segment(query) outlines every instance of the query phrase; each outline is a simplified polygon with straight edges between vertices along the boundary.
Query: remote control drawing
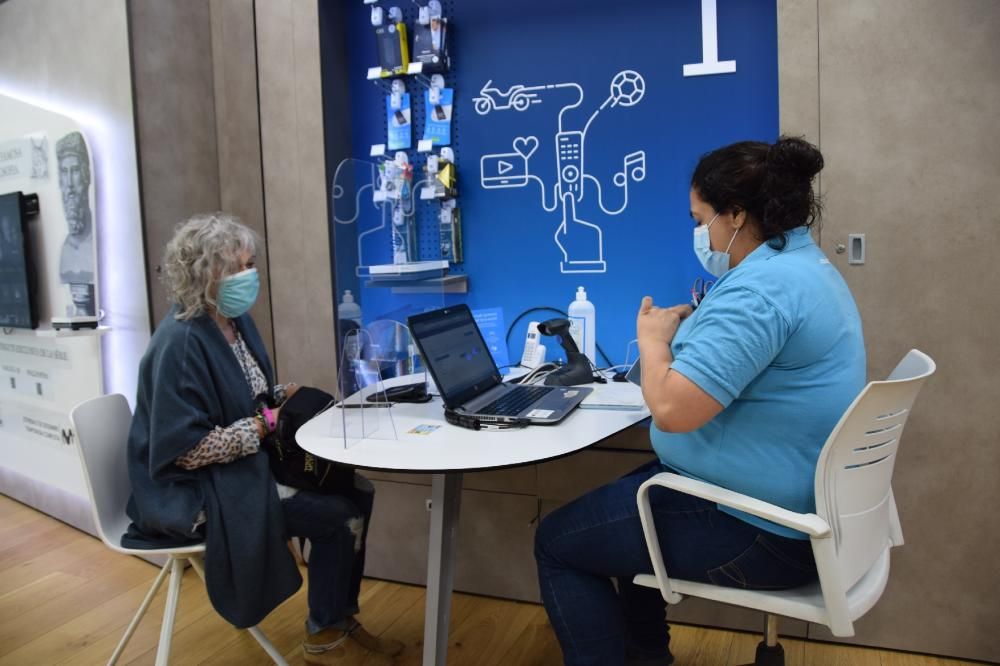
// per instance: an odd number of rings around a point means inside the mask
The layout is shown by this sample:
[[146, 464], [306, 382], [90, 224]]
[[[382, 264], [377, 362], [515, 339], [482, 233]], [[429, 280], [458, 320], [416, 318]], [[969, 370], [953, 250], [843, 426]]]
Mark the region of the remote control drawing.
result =
[[560, 108], [555, 143], [557, 170], [551, 201], [547, 195], [547, 187], [540, 177], [531, 173], [528, 161], [541, 145], [537, 136], [517, 136], [512, 143], [513, 152], [484, 155], [481, 159], [481, 186], [486, 189], [525, 187], [530, 182], [537, 182], [541, 190], [541, 206], [547, 212], [554, 212], [562, 206], [562, 219], [555, 232], [554, 239], [563, 256], [560, 266], [561, 273], [604, 273], [607, 269], [603, 251], [603, 231], [599, 225], [579, 218], [576, 209], [588, 189], [596, 193], [598, 206], [608, 216], [620, 215], [629, 205], [629, 183], [644, 181], [646, 174], [646, 155], [643, 149], [623, 155], [621, 171], [615, 173], [611, 182], [621, 191], [622, 203], [616, 208], [609, 208], [605, 203], [601, 181], [586, 171], [585, 144], [587, 132], [598, 115], [607, 108], [635, 106], [645, 95], [645, 81], [637, 71], [625, 70], [613, 76], [607, 98], [591, 115], [582, 130], [566, 130], [563, 122], [565, 113], [582, 105], [584, 98], [583, 88], [578, 83], [565, 83], [534, 86], [513, 85], [505, 93], [492, 86], [492, 80], [487, 82], [474, 102], [476, 112], [482, 115], [505, 110], [525, 111], [533, 105], [542, 104], [546, 93], [569, 90], [577, 94], [577, 100]]

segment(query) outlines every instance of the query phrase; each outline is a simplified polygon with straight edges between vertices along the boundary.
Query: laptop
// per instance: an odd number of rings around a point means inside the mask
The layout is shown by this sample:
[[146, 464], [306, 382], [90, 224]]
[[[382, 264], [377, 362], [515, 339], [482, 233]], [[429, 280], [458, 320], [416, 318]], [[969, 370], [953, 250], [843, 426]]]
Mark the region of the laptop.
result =
[[555, 424], [567, 416], [593, 389], [583, 387], [536, 386], [505, 384], [468, 306], [461, 304], [408, 317], [410, 331], [419, 349], [424, 363], [434, 379], [446, 407], [457, 412], [475, 415], [483, 422], [528, 422], [532, 424]]

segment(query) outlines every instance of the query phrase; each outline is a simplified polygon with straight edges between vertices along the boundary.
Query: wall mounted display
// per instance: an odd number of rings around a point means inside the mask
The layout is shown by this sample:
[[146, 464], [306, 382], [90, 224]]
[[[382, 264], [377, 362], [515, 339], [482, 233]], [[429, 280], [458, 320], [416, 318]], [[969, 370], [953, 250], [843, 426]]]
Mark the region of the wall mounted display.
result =
[[35, 287], [36, 281], [32, 247], [30, 241], [28, 199], [20, 192], [0, 194], [0, 328], [38, 328], [37, 296]]

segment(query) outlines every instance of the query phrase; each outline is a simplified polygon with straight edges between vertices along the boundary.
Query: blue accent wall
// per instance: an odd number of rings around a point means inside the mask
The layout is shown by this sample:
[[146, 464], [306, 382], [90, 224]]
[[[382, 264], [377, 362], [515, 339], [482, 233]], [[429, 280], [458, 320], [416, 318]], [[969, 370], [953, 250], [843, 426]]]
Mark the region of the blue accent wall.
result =
[[[502, 307], [508, 323], [529, 307], [550, 306], [565, 310], [579, 286], [584, 286], [597, 311], [597, 342], [614, 364], [624, 362], [641, 296], [650, 294], [658, 305], [688, 302], [691, 282], [703, 274], [693, 254], [688, 195], [690, 175], [701, 153], [744, 139], [773, 141], [778, 133], [777, 22], [775, 0], [717, 0], [718, 60], [736, 62], [736, 73], [684, 77], [683, 65], [702, 62], [701, 0], [598, 0], [526, 1], [446, 0], [452, 67], [445, 77], [456, 93], [453, 133], [458, 169], [465, 261], [452, 269], [469, 275], [469, 294], [448, 297], [392, 294], [388, 289], [363, 288], [352, 272], [358, 232], [379, 224], [380, 215], [365, 195], [357, 224], [335, 224], [338, 253], [338, 291], [349, 288], [359, 295], [366, 322], [385, 317], [401, 319], [411, 312], [462, 299], [475, 309]], [[322, 30], [346, 30], [350, 89], [325, 93], [350, 95], [353, 155], [367, 160], [371, 145], [385, 142], [385, 90], [365, 79], [368, 67], [378, 64], [368, 6], [352, 2], [345, 25], [322, 24]], [[642, 97], [613, 97], [611, 82], [626, 69], [640, 74], [644, 88]], [[436, 204], [422, 203], [418, 215], [423, 247], [433, 252], [437, 235]], [[580, 150], [569, 152], [561, 167], [556, 151], [561, 116], [563, 133], [587, 131]], [[423, 128], [423, 89], [412, 76], [406, 85], [414, 100], [414, 147]], [[520, 358], [527, 320], [554, 316], [540, 312], [520, 322], [511, 336], [510, 359]], [[501, 94], [518, 85], [527, 110], [502, 107], [512, 102]], [[390, 239], [372, 234], [370, 240], [384, 249], [377, 263], [391, 263]], [[578, 194], [570, 189], [573, 169], [561, 180], [567, 166], [576, 166], [583, 189]], [[399, 1], [409, 26], [416, 22], [416, 4]], [[419, 181], [424, 158], [411, 149], [410, 154]], [[480, 94], [490, 79], [498, 93]], [[644, 152], [644, 172], [637, 171], [639, 151]], [[617, 93], [635, 92], [630, 79]], [[476, 97], [491, 97], [481, 104], [482, 115], [475, 108]], [[556, 197], [556, 191], [573, 199], [574, 207]], [[367, 175], [348, 178], [357, 187]], [[624, 169], [627, 155], [634, 155], [629, 170]], [[566, 272], [579, 267], [596, 272]]]

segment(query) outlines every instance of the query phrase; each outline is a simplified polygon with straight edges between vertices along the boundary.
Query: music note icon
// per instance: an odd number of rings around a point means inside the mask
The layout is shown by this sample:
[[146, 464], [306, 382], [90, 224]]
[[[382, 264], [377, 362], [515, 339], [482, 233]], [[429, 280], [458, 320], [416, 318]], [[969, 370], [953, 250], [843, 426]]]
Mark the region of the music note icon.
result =
[[613, 183], [619, 187], [625, 187], [628, 177], [635, 182], [640, 182], [644, 180], [646, 175], [646, 159], [645, 152], [640, 150], [626, 155], [623, 162], [623, 171], [615, 174], [613, 178]]

